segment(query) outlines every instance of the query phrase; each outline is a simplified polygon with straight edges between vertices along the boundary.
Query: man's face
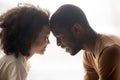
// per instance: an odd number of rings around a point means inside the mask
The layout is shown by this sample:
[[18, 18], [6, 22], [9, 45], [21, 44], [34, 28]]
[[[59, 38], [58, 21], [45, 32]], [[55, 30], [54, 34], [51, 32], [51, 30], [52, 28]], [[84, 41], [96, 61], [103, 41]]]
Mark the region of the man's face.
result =
[[63, 28], [59, 26], [54, 26], [52, 30], [53, 35], [56, 37], [57, 44], [59, 47], [60, 45], [62, 49], [63, 48], [72, 55], [74, 55], [78, 53], [80, 49], [79, 45], [76, 40], [71, 31], [69, 31], [71, 30], [67, 28]]

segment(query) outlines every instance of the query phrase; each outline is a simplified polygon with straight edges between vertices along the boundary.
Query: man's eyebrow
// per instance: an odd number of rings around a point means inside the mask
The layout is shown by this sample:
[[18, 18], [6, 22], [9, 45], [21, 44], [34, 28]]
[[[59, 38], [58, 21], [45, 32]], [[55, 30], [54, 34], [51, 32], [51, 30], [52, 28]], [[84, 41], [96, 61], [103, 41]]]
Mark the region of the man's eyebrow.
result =
[[60, 33], [56, 32], [53, 31], [52, 33], [55, 35], [58, 35]]
[[55, 36], [57, 37], [61, 37], [63, 36], [59, 34], [57, 35]]

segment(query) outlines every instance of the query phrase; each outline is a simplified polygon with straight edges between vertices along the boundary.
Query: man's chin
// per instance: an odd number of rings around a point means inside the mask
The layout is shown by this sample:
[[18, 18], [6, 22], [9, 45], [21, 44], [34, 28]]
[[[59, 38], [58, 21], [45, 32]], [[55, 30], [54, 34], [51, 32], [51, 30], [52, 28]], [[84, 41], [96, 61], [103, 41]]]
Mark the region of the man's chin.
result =
[[77, 53], [70, 53], [71, 56], [75, 56]]
[[74, 56], [81, 50], [76, 49], [78, 50], [75, 50], [71, 52], [68, 52], [73, 56]]

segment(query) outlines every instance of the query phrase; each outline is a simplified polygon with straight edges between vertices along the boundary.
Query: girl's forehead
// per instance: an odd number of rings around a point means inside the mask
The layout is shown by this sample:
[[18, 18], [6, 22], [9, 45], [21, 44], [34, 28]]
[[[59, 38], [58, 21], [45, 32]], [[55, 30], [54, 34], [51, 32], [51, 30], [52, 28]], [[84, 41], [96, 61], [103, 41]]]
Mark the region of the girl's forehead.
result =
[[41, 34], [50, 34], [50, 28], [47, 26], [43, 26], [43, 29], [41, 30]]

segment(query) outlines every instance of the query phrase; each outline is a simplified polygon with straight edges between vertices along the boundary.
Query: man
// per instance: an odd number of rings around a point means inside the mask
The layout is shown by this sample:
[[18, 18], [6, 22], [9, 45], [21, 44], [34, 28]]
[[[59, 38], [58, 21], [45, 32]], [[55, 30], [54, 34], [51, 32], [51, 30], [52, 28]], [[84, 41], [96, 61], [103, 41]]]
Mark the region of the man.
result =
[[78, 7], [74, 5], [68, 4], [64, 4], [66, 5], [63, 5], [51, 16], [50, 25], [52, 31], [57, 40], [57, 45], [63, 47], [61, 48], [65, 48], [67, 52], [68, 52], [72, 55], [76, 55], [80, 50], [84, 50], [83, 59], [84, 68], [85, 72], [84, 80], [120, 80], [120, 38], [117, 37], [112, 35], [106, 35], [100, 34], [94, 31], [89, 24], [85, 15], [83, 11]]

